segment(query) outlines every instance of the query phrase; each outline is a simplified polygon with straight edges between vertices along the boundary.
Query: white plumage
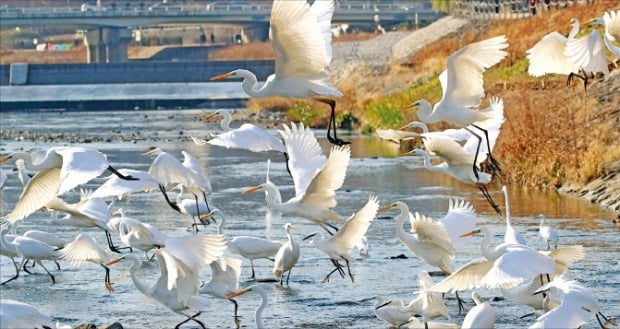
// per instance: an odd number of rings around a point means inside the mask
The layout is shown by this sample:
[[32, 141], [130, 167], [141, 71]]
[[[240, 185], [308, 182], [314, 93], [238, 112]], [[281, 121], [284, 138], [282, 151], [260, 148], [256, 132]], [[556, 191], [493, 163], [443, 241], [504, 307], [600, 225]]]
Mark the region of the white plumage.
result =
[[279, 249], [276, 255], [273, 270], [274, 275], [276, 278], [280, 278], [280, 285], [282, 285], [284, 273], [288, 272], [286, 281], [287, 285], [290, 277], [291, 270], [296, 264], [299, 259], [300, 255], [300, 248], [298, 243], [294, 240], [290, 231], [292, 229], [297, 229], [297, 227], [289, 223], [288, 223], [283, 226], [288, 239]]
[[9, 299], [4, 299], [0, 299], [0, 326], [4, 329], [38, 328], [38, 329], [55, 327], [52, 322], [52, 318], [43, 313], [33, 306], [29, 304]]
[[467, 314], [464, 319], [461, 328], [464, 329], [495, 328], [495, 321], [496, 313], [494, 308], [490, 305], [488, 301], [483, 301], [477, 292], [472, 292], [472, 297], [476, 304]]

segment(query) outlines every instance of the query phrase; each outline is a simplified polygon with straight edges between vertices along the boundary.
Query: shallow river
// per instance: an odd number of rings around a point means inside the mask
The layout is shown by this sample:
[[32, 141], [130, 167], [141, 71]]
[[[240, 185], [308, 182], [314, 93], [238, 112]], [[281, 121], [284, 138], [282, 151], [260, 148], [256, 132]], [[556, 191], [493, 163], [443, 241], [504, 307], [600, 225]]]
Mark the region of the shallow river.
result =
[[[195, 120], [206, 111], [196, 110], [169, 111], [99, 112], [94, 113], [56, 112], [2, 113], [2, 155], [20, 147], [64, 145], [69, 141], [91, 141], [73, 144], [102, 150], [117, 168], [148, 170], [152, 158], [140, 155], [152, 146], [157, 146], [181, 158], [180, 150], [187, 150], [198, 158], [211, 180], [214, 192], [208, 201], [226, 214], [226, 235], [251, 235], [284, 240], [283, 224], [290, 221], [301, 227], [293, 233], [297, 240], [319, 228], [300, 218], [275, 218], [269, 224], [265, 220], [264, 194], [240, 195], [242, 189], [264, 182], [267, 158], [272, 158], [271, 180], [280, 187], [286, 200], [295, 192], [280, 155], [193, 145], [188, 136], [204, 137], [208, 131], [217, 131], [219, 125]], [[301, 242], [301, 259], [292, 272], [290, 286], [283, 288], [273, 283], [262, 283], [268, 289], [269, 305], [263, 314], [265, 325], [270, 328], [388, 328], [387, 324], [374, 317], [372, 296], [380, 295], [411, 299], [417, 289], [417, 274], [419, 270], [437, 271], [409, 253], [401, 244], [395, 234], [394, 210], [380, 215], [372, 224], [367, 234], [371, 249], [368, 257], [355, 256], [352, 262], [355, 284], [334, 275], [329, 283], [319, 283], [332, 267], [328, 259], [307, 243]], [[497, 242], [503, 237], [505, 219], [495, 214], [476, 189], [423, 169], [421, 159], [410, 157], [396, 157], [400, 148], [389, 143], [366, 137], [344, 136], [352, 140], [352, 157], [344, 185], [337, 193], [337, 213], [348, 215], [361, 208], [370, 195], [377, 195], [381, 204], [400, 200], [406, 202], [412, 210], [438, 219], [446, 213], [449, 198], [463, 198], [473, 203], [478, 213], [478, 223], [491, 228]], [[111, 275], [117, 292], [109, 294], [103, 286], [103, 270], [95, 265], [80, 269], [61, 261], [62, 271], [56, 270], [51, 262], [48, 267], [56, 277], [57, 283], [52, 285], [48, 276], [39, 268], [34, 269], [34, 275], [23, 275], [1, 288], [1, 296], [30, 303], [65, 324], [120, 322], [128, 328], [169, 328], [184, 319], [144, 296], [135, 288], [128, 274], [128, 264], [113, 265]], [[560, 234], [560, 245], [581, 244], [587, 248], [587, 257], [571, 267], [571, 275], [598, 294], [603, 313], [618, 318], [620, 313], [620, 267], [619, 263], [620, 235], [611, 221], [614, 214], [579, 199], [511, 186], [512, 222], [531, 246], [542, 249], [547, 245], [538, 234], [538, 214], [545, 213]], [[159, 193], [133, 195], [116, 203], [114, 207], [122, 207], [126, 216], [153, 224], [171, 236], [186, 235], [191, 219], [175, 212], [167, 206]], [[55, 224], [49, 213], [38, 212], [22, 222], [19, 232], [34, 228], [56, 233], [70, 240], [85, 230], [103, 244], [106, 238], [101, 230], [71, 227]], [[505, 300], [496, 300], [491, 303], [497, 309], [497, 328], [524, 328], [533, 322], [533, 318], [518, 319], [530, 309]], [[199, 317], [209, 327], [233, 327], [232, 303], [212, 298], [212, 307]], [[14, 172], [1, 192], [1, 215], [9, 214], [22, 190]], [[243, 327], [253, 327], [253, 315], [260, 299], [257, 295], [248, 294], [238, 298]], [[472, 245], [457, 254], [455, 265], [459, 266], [480, 255], [477, 237]], [[8, 131], [28, 131], [63, 139], [44, 143], [33, 141]], [[259, 279], [272, 277], [272, 262], [258, 259], [255, 263]], [[142, 277], [153, 284], [160, 270], [154, 261], [142, 267]], [[8, 258], [2, 256], [0, 274], [2, 282], [13, 275], [14, 268]], [[241, 287], [251, 286], [249, 262], [244, 261], [241, 276]], [[458, 316], [454, 298], [447, 301], [454, 323], [461, 323], [465, 314]], [[489, 187], [495, 200], [504, 208], [500, 182]], [[484, 299], [502, 296], [499, 291], [481, 290]], [[85, 186], [94, 189], [104, 181], [98, 178]], [[80, 191], [67, 194], [70, 201], [77, 201]], [[463, 293], [467, 298], [467, 309], [473, 305], [469, 293]], [[209, 269], [201, 274], [202, 280], [209, 280]], [[407, 255], [409, 259], [389, 259], [400, 254]], [[324, 151], [329, 152], [329, 145], [321, 138]], [[215, 233], [215, 227], [207, 227], [206, 232]], [[595, 319], [587, 327], [598, 327]], [[325, 136], [325, 131], [318, 131], [317, 136]]]

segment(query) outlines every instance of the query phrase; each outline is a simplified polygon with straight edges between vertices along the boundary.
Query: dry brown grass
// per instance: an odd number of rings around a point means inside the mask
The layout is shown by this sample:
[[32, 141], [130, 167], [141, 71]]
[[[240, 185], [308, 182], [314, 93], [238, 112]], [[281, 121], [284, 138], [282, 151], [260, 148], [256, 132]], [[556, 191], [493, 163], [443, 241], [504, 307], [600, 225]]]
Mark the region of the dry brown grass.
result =
[[85, 46], [77, 46], [68, 51], [46, 51], [24, 50], [13, 50], [4, 48], [0, 49], [0, 64], [23, 63], [85, 63], [87, 58]]
[[359, 33], [354, 33], [342, 34], [336, 37], [333, 37], [332, 40], [334, 42], [339, 42], [360, 41], [365, 41], [371, 39], [380, 35], [380, 33], [378, 32], [357, 32]]
[[230, 60], [257, 59], [274, 59], [274, 53], [270, 42], [252, 42], [247, 44], [235, 45], [213, 51], [209, 53], [209, 59]]

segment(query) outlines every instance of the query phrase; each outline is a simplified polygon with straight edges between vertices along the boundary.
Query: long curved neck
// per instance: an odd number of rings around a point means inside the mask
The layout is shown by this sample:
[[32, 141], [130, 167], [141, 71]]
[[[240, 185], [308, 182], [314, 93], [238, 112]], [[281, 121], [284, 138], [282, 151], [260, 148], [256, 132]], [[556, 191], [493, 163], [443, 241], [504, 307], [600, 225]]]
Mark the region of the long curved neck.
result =
[[294, 243], [292, 235], [290, 232], [290, 228], [288, 226], [285, 231], [286, 234], [289, 242], [292, 246]]
[[401, 240], [407, 235], [403, 227], [405, 218], [407, 217], [408, 213], [407, 211], [401, 210], [400, 209], [401, 213], [396, 217], [396, 228], [397, 234]]
[[438, 165], [433, 165], [430, 161], [430, 156], [426, 151], [422, 151], [422, 153], [421, 153], [424, 159], [424, 164], [425, 168], [434, 172], [441, 172], [441, 173], [445, 172], [444, 168], [442, 166]]
[[262, 293], [260, 294], [261, 298], [261, 303], [257, 309], [256, 308], [255, 316], [255, 320], [257, 329], [263, 329], [265, 328], [262, 321], [262, 313], [265, 308], [266, 308], [267, 304], [268, 303], [266, 294]]
[[511, 221], [510, 204], [508, 192], [506, 187], [503, 190], [505, 198], [505, 205], [506, 219], [506, 223], [507, 227], [510, 227], [511, 225]]
[[137, 273], [141, 266], [141, 262], [139, 258], [135, 257], [136, 258], [132, 258], [132, 262], [129, 269], [132, 280], [137, 289], [145, 295], [151, 297], [152, 297], [152, 295], [149, 288], [142, 280], [137, 274]]
[[51, 156], [49, 152], [47, 153], [45, 158], [39, 164], [33, 165], [31, 155], [25, 152], [16, 152], [11, 155], [11, 158], [16, 159], [21, 159], [24, 161], [24, 165], [27, 170], [37, 171], [51, 167], [57, 160], [55, 156]]
[[217, 234], [220, 235], [224, 234], [223, 231], [224, 231], [225, 223], [225, 217], [221, 215], [220, 222], [217, 227]]
[[485, 238], [481, 241], [480, 248], [480, 249], [484, 257], [488, 260], [494, 260], [499, 257], [497, 256], [492, 248], [490, 248], [490, 242], [491, 244], [493, 238], [490, 233], [491, 232], [485, 232], [484, 237]]
[[258, 98], [267, 96], [265, 92], [267, 87], [269, 83], [267, 81], [261, 88], [257, 88], [257, 77], [252, 72], [245, 70], [238, 70], [237, 75], [243, 78], [242, 87], [249, 96]]
[[603, 38], [605, 43], [607, 47], [616, 57], [620, 57], [620, 47], [615, 46], [612, 42], [608, 32], [606, 30], [606, 32]]
[[226, 131], [231, 130], [230, 124], [232, 121], [232, 116], [229, 111], [228, 111], [225, 110], [221, 112], [223, 117], [222, 121], [220, 123], [221, 128]]
[[572, 27], [569, 33], [568, 38], [569, 39], [574, 39], [577, 34], [578, 34], [580, 26], [580, 23], [577, 21], [575, 21], [572, 25]]
[[417, 113], [419, 119], [425, 123], [427, 124], [434, 123], [439, 121], [436, 116], [429, 102], [425, 102], [421, 104]]
[[279, 191], [278, 187], [272, 184], [267, 184], [263, 186], [266, 192], [267, 192], [265, 198], [268, 207], [272, 209], [273, 210], [280, 211], [282, 207], [283, 204], [280, 199], [279, 201], [276, 196], [279, 195]]
[[[409, 123], [409, 127], [413, 128], [417, 128], [421, 129], [424, 134], [428, 133], [429, 131], [428, 127], [425, 123], [417, 121], [416, 121]], [[420, 113], [417, 114], [420, 115]]]

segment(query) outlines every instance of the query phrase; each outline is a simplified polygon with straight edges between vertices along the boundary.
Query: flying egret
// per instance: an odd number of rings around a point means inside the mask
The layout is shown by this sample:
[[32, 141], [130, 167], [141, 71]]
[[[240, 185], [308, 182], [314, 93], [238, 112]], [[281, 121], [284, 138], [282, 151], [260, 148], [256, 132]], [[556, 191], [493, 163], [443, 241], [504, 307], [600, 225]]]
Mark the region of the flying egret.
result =
[[[167, 239], [166, 248], [159, 249], [155, 251], [160, 268], [161, 275], [153, 286], [149, 286], [137, 275], [142, 263], [140, 259], [136, 254], [126, 254], [105, 264], [107, 266], [123, 261], [130, 261], [129, 270], [133, 283], [140, 292], [162, 304], [173, 311], [188, 318], [175, 326], [177, 328], [189, 321], [193, 321], [197, 323], [204, 329], [204, 324], [196, 318], [208, 307], [208, 300], [198, 295], [200, 281], [199, 276], [200, 271], [208, 264], [216, 260], [222, 256], [226, 247], [225, 236], [217, 235], [195, 235]], [[186, 311], [198, 311], [193, 316]]]
[[288, 272], [286, 280], [286, 284], [288, 285], [291, 271], [296, 264], [300, 256], [300, 248], [298, 243], [293, 238], [290, 230], [299, 228], [287, 222], [284, 227], [288, 240], [279, 249], [276, 255], [273, 270], [274, 275], [276, 278], [280, 278], [280, 285], [283, 284], [284, 273]]
[[3, 328], [11, 329], [12, 328], [57, 328], [53, 325], [52, 318], [46, 315], [33, 306], [29, 304], [9, 299], [4, 299], [0, 299], [0, 316], [1, 320], [0, 325]]
[[405, 307], [406, 310], [413, 313], [422, 315], [426, 319], [431, 319], [439, 317], [445, 317], [450, 318], [449, 313], [441, 293], [426, 291], [435, 284], [427, 271], [419, 271], [418, 274], [419, 289], [418, 296], [409, 302]]
[[[536, 291], [536, 294], [546, 292], [556, 293], [560, 298], [561, 304], [557, 307], [539, 317], [533, 325], [529, 327], [530, 329], [541, 328], [578, 328], [588, 323], [591, 318], [595, 316], [602, 329], [604, 329], [607, 323], [614, 323], [616, 322], [606, 317], [601, 313], [598, 298], [593, 291], [574, 280], [570, 280], [562, 275], [557, 277], [551, 282], [546, 284]], [[606, 321], [602, 322], [599, 315]]]
[[310, 242], [318, 249], [328, 255], [335, 268], [322, 281], [322, 283], [329, 281], [329, 277], [337, 270], [344, 279], [344, 271], [339, 261], [343, 261], [346, 263], [348, 274], [354, 284], [354, 278], [350, 271], [351, 251], [355, 245], [359, 245], [359, 242], [366, 233], [377, 212], [379, 206], [376, 196], [371, 196], [365, 206], [361, 208], [358, 212], [352, 215], [334, 235], [329, 238], [324, 238], [321, 232], [316, 232], [306, 236], [303, 240], [311, 239]]
[[253, 292], [258, 294], [261, 298], [261, 302], [255, 311], [255, 323], [257, 329], [264, 329], [265, 327], [262, 320], [262, 313], [267, 306], [268, 302], [267, 292], [260, 285], [254, 285], [247, 288], [234, 293], [226, 297], [229, 299], [240, 296], [248, 292]]
[[494, 308], [490, 305], [488, 301], [483, 301], [479, 294], [475, 290], [472, 294], [472, 298], [476, 304], [467, 314], [464, 319], [461, 328], [464, 329], [495, 328], [496, 313]]
[[233, 299], [229, 299], [227, 296], [237, 291], [238, 289], [242, 261], [239, 259], [231, 257], [222, 257], [222, 258], [210, 264], [211, 272], [212, 274], [211, 279], [208, 283], [203, 282], [199, 289], [199, 293], [203, 294], [204, 293], [220, 298], [228, 300], [234, 304], [234, 315], [236, 320], [238, 318], [237, 314], [238, 306], [237, 302]]
[[[205, 202], [208, 206], [206, 195], [212, 192], [211, 184], [193, 156], [185, 151], [182, 151], [184, 158], [183, 164], [169, 153], [165, 152], [161, 149], [157, 147], [143, 154], [145, 155], [157, 155], [149, 169], [149, 174], [162, 183], [159, 187], [165, 195], [165, 186], [169, 184], [182, 184], [189, 192], [193, 194], [196, 201], [198, 201], [198, 194], [202, 195]], [[180, 211], [177, 207], [173, 209]]]
[[596, 18], [591, 21], [592, 24], [597, 24], [603, 26], [605, 30], [604, 38], [605, 44], [610, 51], [616, 58], [620, 58], [620, 47], [615, 46], [612, 42], [614, 41], [619, 42], [620, 40], [620, 10], [612, 10], [608, 12], [605, 12], [602, 17]]
[[343, 185], [350, 157], [350, 148], [346, 146], [333, 146], [328, 159], [325, 158], [319, 144], [311, 130], [306, 128], [302, 124], [298, 129], [293, 123], [290, 129], [285, 125], [281, 133], [286, 145], [289, 156], [289, 166], [295, 186], [295, 196], [284, 203], [278, 201], [279, 189], [273, 183], [269, 182], [247, 189], [242, 194], [251, 193], [263, 189], [267, 192], [265, 198], [268, 207], [283, 214], [301, 217], [313, 221], [329, 232], [326, 226], [333, 227], [328, 222], [344, 222], [343, 218], [330, 209], [336, 206], [335, 191]]
[[[609, 74], [609, 71], [606, 58], [604, 40], [595, 28], [586, 36], [576, 38], [568, 39], [564, 52], [565, 52], [566, 56], [582, 70], [585, 76], [589, 72], [593, 74], [599, 72], [603, 73], [606, 78]], [[575, 19], [577, 26], [580, 23]]]
[[[409, 207], [403, 202], [395, 202], [382, 207], [377, 211], [386, 211], [395, 208], [401, 212], [395, 217], [396, 221], [396, 232], [401, 242], [409, 251], [423, 260], [429, 265], [438, 267], [444, 272], [448, 274], [452, 273], [452, 260], [456, 252], [446, 229], [442, 224], [417, 213], [413, 216], [409, 211]], [[411, 227], [411, 233], [407, 233], [403, 227], [406, 218], [410, 221]]]
[[[582, 246], [573, 246], [555, 250], [551, 252], [539, 252], [528, 246], [519, 244], [500, 244], [494, 248], [488, 247], [493, 238], [487, 226], [465, 234], [465, 236], [482, 233], [484, 237], [480, 245], [483, 258], [476, 259], [462, 266], [442, 281], [431, 287], [429, 291], [439, 292], [458, 291], [476, 288], [498, 288], [511, 289], [540, 275], [547, 274], [552, 275], [564, 272], [568, 265], [584, 257], [585, 252]], [[520, 266], [525, 263], [528, 266]]]
[[216, 135], [212, 138], [208, 140], [204, 140], [194, 137], [192, 139], [196, 145], [202, 145], [208, 144], [226, 148], [245, 149], [253, 152], [276, 151], [286, 154], [286, 149], [282, 141], [275, 131], [271, 132], [253, 124], [245, 123], [239, 128], [232, 129], [229, 125], [232, 119], [229, 111], [223, 110], [219, 110], [206, 117], [214, 116], [221, 113], [225, 118], [220, 122], [225, 132]]
[[110, 280], [109, 268], [104, 264], [110, 261], [112, 258], [106, 251], [102, 249], [93, 237], [86, 233], [80, 233], [75, 239], [75, 240], [67, 244], [60, 252], [61, 258], [69, 262], [74, 266], [83, 267], [90, 263], [98, 264], [103, 267], [106, 273], [105, 276], [105, 288], [111, 293], [115, 291]]
[[[401, 155], [413, 155], [422, 156], [424, 160], [424, 167], [431, 171], [446, 174], [464, 183], [472, 184], [478, 187], [494, 210], [499, 214], [501, 214], [500, 208], [493, 200], [485, 185], [491, 182], [492, 175], [484, 172], [479, 172], [477, 178], [470, 164], [475, 163], [475, 158], [456, 142], [450, 138], [436, 136], [438, 137], [428, 137], [424, 138], [424, 143], [427, 150], [417, 149], [407, 152]], [[430, 164], [430, 154], [439, 156], [444, 162], [437, 165]]]
[[[261, 88], [257, 88], [257, 78], [253, 73], [241, 69], [212, 77], [211, 81], [230, 78], [243, 78], [242, 87], [249, 96], [259, 98], [274, 96], [301, 98], [320, 96], [343, 96], [343, 94], [330, 83], [328, 67], [332, 57], [331, 34], [331, 21], [334, 10], [334, 0], [315, 1], [311, 7], [305, 0], [275, 0], [272, 5], [270, 21], [270, 34], [275, 55], [275, 73], [269, 76]], [[331, 109], [327, 138], [333, 144], [341, 145], [349, 143], [338, 138], [336, 133], [335, 112], [336, 101], [330, 99], [320, 98], [313, 98], [318, 101], [329, 105]], [[333, 128], [333, 136], [330, 135]]]
[[506, 225], [506, 230], [504, 236], [504, 242], [508, 244], [519, 244], [526, 245], [526, 242], [522, 235], [511, 225], [510, 206], [508, 188], [505, 184], [502, 189], [505, 199]]
[[545, 240], [548, 246], [548, 250], [551, 249], [550, 246], [550, 242], [554, 242], [554, 246], [557, 250], [558, 237], [557, 232], [550, 226], [546, 223], [546, 216], [541, 214], [537, 217], [541, 219], [541, 221], [539, 227], [539, 233], [541, 237]]
[[37, 174], [26, 185], [15, 207], [6, 219], [9, 223], [14, 223], [25, 218], [45, 205], [57, 196], [62, 194], [101, 175], [104, 171], [108, 170], [122, 179], [135, 180], [136, 178], [129, 176], [124, 176], [110, 165], [105, 155], [99, 151], [77, 147], [53, 147], [48, 149], [44, 159], [37, 163], [33, 164], [30, 154], [23, 152], [15, 152], [1, 159], [0, 163], [13, 159], [23, 159], [27, 170], [36, 170]]
[[[419, 100], [405, 108], [418, 108], [417, 115], [421, 121], [428, 124], [443, 121], [462, 127], [472, 126], [483, 132], [485, 135], [490, 163], [499, 171], [499, 163], [492, 157], [490, 143], [487, 130], [479, 126], [480, 122], [490, 119], [503, 119], [503, 106], [492, 106], [483, 110], [473, 110], [479, 108], [481, 100], [484, 96], [483, 75], [485, 70], [501, 61], [508, 53], [502, 49], [508, 48], [506, 37], [502, 35], [467, 45], [449, 56], [447, 60], [447, 69], [440, 74], [439, 78], [443, 92], [442, 99], [432, 107], [427, 100]], [[476, 166], [479, 151], [474, 155], [473, 172], [477, 179], [478, 175]], [[478, 149], [482, 142], [482, 137], [472, 131], [470, 132], [478, 138]]]
[[144, 251], [147, 260], [152, 260], [153, 256], [148, 257], [148, 251], [154, 249], [165, 247], [167, 238], [167, 236], [157, 228], [147, 223], [143, 223], [137, 220], [129, 218], [121, 218], [119, 221], [118, 232], [121, 240], [128, 248]]

